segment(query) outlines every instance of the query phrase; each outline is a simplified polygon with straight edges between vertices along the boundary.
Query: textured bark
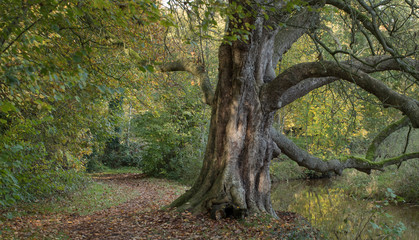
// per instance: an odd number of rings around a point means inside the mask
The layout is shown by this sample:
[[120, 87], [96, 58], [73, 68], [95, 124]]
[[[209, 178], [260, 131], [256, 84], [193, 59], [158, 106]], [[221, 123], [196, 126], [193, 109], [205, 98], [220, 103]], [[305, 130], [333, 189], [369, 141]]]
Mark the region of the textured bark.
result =
[[[265, 47], [271, 45], [275, 31], [268, 32], [262, 31], [253, 33], [251, 43], [236, 42], [231, 45], [223, 44], [219, 49], [219, 77], [212, 109], [212, 115], [208, 143], [202, 169], [199, 178], [191, 189], [171, 205], [183, 209], [190, 209], [195, 212], [217, 209], [222, 205], [232, 209], [239, 209], [243, 212], [250, 212], [254, 213], [263, 212], [275, 215], [271, 205], [270, 194], [271, 183], [269, 173], [269, 167], [274, 149], [274, 145], [269, 136], [273, 118], [273, 113], [263, 113], [259, 98], [259, 86], [262, 82], [267, 63], [259, 57], [266, 51]], [[262, 19], [256, 19], [254, 24], [263, 24]]]
[[[239, 209], [239, 216], [245, 212], [258, 213], [268, 213], [275, 216], [270, 199], [270, 190], [271, 182], [269, 172], [270, 160], [281, 152], [278, 147], [272, 140], [270, 134], [273, 121], [274, 111], [266, 111], [261, 102], [260, 95], [261, 87], [274, 78], [274, 69], [282, 56], [303, 33], [316, 24], [318, 17], [318, 13], [305, 10], [293, 15], [285, 11], [276, 13], [267, 20], [263, 15], [250, 18], [245, 18], [229, 26], [251, 24], [255, 27], [249, 37], [249, 42], [236, 41], [231, 44], [222, 44], [219, 50], [219, 77], [212, 108], [212, 115], [208, 143], [202, 169], [198, 180], [190, 190], [172, 204], [172, 206], [197, 212], [208, 210], [215, 212], [213, 217], [218, 218], [220, 209]], [[280, 27], [279, 21], [290, 23], [289, 27]], [[278, 2], [278, 9], [282, 2]], [[250, 5], [244, 8], [249, 9]]]

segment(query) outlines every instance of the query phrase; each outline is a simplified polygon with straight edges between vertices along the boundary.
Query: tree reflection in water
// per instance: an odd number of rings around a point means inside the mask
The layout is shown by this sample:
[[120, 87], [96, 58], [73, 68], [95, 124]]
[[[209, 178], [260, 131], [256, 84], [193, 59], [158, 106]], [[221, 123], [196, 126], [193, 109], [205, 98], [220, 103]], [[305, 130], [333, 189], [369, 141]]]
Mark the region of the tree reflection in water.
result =
[[[357, 200], [352, 198], [345, 194], [343, 190], [332, 186], [332, 181], [327, 179], [320, 180], [299, 180], [274, 184], [271, 195], [274, 208], [286, 211], [296, 212], [302, 215], [310, 221], [312, 225], [326, 233], [328, 238], [335, 239], [416, 239], [419, 234], [419, 206], [412, 206], [404, 205], [383, 207], [385, 202], [376, 203], [366, 200]], [[401, 233], [401, 237], [397, 236]]]

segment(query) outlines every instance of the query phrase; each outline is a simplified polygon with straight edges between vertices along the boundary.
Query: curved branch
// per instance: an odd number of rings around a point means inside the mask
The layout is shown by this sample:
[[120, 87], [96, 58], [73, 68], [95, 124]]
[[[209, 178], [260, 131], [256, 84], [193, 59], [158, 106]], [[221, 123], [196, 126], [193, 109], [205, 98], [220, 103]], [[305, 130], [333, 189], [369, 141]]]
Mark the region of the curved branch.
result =
[[271, 74], [272, 80], [275, 76], [275, 71], [274, 71], [282, 57], [300, 37], [310, 29], [315, 27], [319, 21], [319, 15], [317, 11], [312, 11], [304, 10], [297, 14], [286, 20], [283, 27], [280, 27], [276, 35], [274, 44], [273, 49], [274, 50], [270, 67], [267, 72]]
[[[203, 101], [207, 104], [211, 106], [213, 102], [214, 96], [214, 92], [208, 75], [205, 68], [202, 64], [198, 64], [190, 60], [186, 59], [183, 59], [161, 65], [157, 68], [162, 72], [185, 71], [190, 73], [194, 76], [198, 78], [198, 82], [204, 94]], [[129, 48], [130, 49], [126, 49], [126, 53], [137, 62], [137, 64], [143, 65], [146, 63], [145, 60], [140, 57], [133, 49]]]
[[334, 160], [325, 161], [310, 154], [304, 150], [300, 148], [283, 134], [278, 133], [275, 129], [271, 128], [271, 133], [272, 139], [277, 145], [285, 155], [286, 155], [298, 164], [298, 165], [303, 166], [309, 169], [324, 173], [332, 171], [339, 175], [341, 175], [344, 169], [353, 168], [368, 174], [371, 173], [371, 170], [378, 170], [382, 171], [384, 167], [391, 165], [396, 165], [404, 161], [411, 159], [419, 158], [419, 152], [410, 153], [401, 155], [397, 157], [392, 158], [383, 160], [378, 162], [374, 162], [367, 159], [351, 156], [342, 161], [334, 159]]
[[183, 71], [189, 72], [193, 75], [198, 78], [199, 85], [204, 94], [204, 98], [203, 101], [207, 104], [211, 106], [213, 102], [214, 96], [213, 88], [212, 88], [209, 77], [206, 71], [204, 66], [202, 64], [198, 64], [192, 61], [185, 59], [181, 59], [183, 60], [178, 60], [174, 62], [167, 63], [159, 66], [159, 70], [162, 72]]
[[396, 131], [406, 126], [410, 123], [409, 118], [405, 117], [401, 119], [400, 120], [393, 123], [388, 126], [375, 137], [368, 148], [366, 155], [366, 159], [370, 160], [374, 160], [374, 158], [376, 151], [377, 147], [391, 134]]
[[322, 78], [312, 78], [306, 79], [291, 87], [284, 92], [280, 97], [278, 101], [278, 107], [283, 107], [304, 96], [310, 92], [320, 87], [331, 83], [339, 79], [340, 78], [332, 77], [326, 77]]
[[[278, 101], [278, 106], [283, 107], [289, 104], [299, 98], [304, 96], [313, 90], [333, 82], [339, 79], [335, 77], [325, 77], [323, 78], [312, 78], [306, 79], [291, 87], [282, 93]], [[361, 70], [366, 73], [370, 73], [389, 70], [401, 70], [394, 60], [391, 56], [373, 56], [362, 59], [354, 59], [350, 61], [342, 62], [349, 65], [353, 68]], [[419, 71], [419, 62], [411, 59], [407, 59], [407, 61], [411, 66]]]
[[[395, 60], [390, 59], [381, 62], [373, 68], [369, 67], [365, 67], [355, 62], [351, 65], [346, 62], [339, 63], [328, 61], [304, 63], [293, 66], [282, 73], [270, 83], [264, 85], [261, 94], [261, 100], [263, 101], [266, 111], [273, 111], [282, 107], [281, 97], [286, 93], [286, 91], [297, 85], [301, 82], [309, 78], [318, 78], [333, 77], [345, 80], [355, 84], [374, 95], [383, 103], [385, 107], [393, 107], [401, 111], [410, 118], [412, 124], [415, 128], [419, 127], [419, 102], [396, 92], [380, 81], [367, 74], [367, 72], [381, 71], [394, 69], [399, 70], [398, 64], [393, 65], [387, 63]], [[365, 61], [370, 61], [378, 58], [370, 58]], [[326, 80], [323, 85], [328, 83]], [[321, 87], [321, 84], [316, 85]]]

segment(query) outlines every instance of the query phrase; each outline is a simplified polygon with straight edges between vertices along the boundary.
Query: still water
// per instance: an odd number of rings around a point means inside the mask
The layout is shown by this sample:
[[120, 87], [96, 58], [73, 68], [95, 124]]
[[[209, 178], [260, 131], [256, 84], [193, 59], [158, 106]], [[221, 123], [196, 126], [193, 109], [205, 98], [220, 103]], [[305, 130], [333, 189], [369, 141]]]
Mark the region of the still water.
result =
[[274, 184], [272, 190], [272, 201], [274, 208], [279, 210], [296, 212], [302, 215], [310, 221], [313, 226], [326, 233], [328, 239], [392, 239], [388, 236], [395, 236], [400, 230], [405, 229], [400, 239], [413, 240], [419, 240], [419, 205], [400, 204], [396, 206], [386, 206], [385, 202], [376, 202], [365, 200], [356, 200], [345, 194], [342, 189], [332, 187], [332, 181], [328, 179], [322, 179], [320, 180], [298, 180], [287, 182], [282, 182]]

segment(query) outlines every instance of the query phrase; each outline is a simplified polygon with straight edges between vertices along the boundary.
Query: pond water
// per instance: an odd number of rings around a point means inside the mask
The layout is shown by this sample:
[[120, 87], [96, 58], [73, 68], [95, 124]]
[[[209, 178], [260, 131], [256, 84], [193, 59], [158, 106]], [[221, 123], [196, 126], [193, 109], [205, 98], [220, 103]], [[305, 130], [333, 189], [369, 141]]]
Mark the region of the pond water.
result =
[[286, 182], [275, 183], [272, 188], [271, 197], [274, 208], [279, 210], [297, 212], [309, 220], [313, 226], [326, 233], [328, 239], [388, 239], [385, 237], [399, 231], [403, 228], [401, 222], [405, 227], [401, 239], [414, 240], [419, 239], [419, 205], [400, 204], [396, 206], [385, 206], [385, 202], [376, 202], [365, 200], [356, 200], [345, 194], [342, 189], [334, 188], [330, 179], [322, 179], [318, 180], [298, 180]]

